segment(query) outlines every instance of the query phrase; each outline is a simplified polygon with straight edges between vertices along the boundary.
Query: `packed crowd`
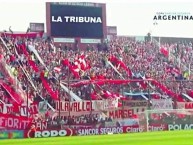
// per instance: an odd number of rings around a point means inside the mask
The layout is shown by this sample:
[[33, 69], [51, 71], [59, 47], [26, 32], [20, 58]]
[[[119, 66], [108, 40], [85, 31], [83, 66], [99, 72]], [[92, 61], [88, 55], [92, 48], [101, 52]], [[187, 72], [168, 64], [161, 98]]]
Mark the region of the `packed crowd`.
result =
[[174, 112], [170, 111], [172, 112], [167, 112], [167, 114], [165, 113], [159, 113], [151, 114], [149, 120], [150, 125], [151, 123], [154, 124], [184, 124], [182, 125], [187, 124], [192, 124], [193, 115], [192, 113], [187, 111], [188, 112], [179, 112], [175, 111], [177, 112], [173, 111]]
[[105, 126], [105, 122], [112, 122], [112, 119], [108, 118], [103, 119], [98, 115], [100, 114], [90, 114], [88, 115], [75, 116], [71, 116], [65, 117], [66, 116], [61, 117], [61, 120], [59, 117], [53, 118], [55, 119], [47, 118], [48, 125], [51, 126], [49, 127], [56, 125], [61, 126], [59, 125], [64, 126], [70, 126], [75, 127], [75, 126], [79, 127], [84, 126], [91, 126], [96, 127], [97, 125], [101, 125]]
[[[63, 44], [59, 45], [55, 45], [51, 39], [45, 39], [37, 38], [33, 39], [21, 38], [14, 38], [8, 37], [4, 39], [8, 47], [6, 48], [2, 42], [0, 44], [0, 53], [8, 66], [10, 66], [12, 74], [22, 86], [22, 89], [29, 95], [29, 99], [36, 102], [42, 101], [45, 98], [51, 106], [55, 107], [55, 101], [60, 97], [61, 100], [69, 101], [73, 101], [66, 90], [62, 89], [59, 84], [62, 83], [66, 86], [79, 97], [84, 100], [99, 100], [116, 97], [134, 100], [144, 98], [139, 95], [138, 97], [130, 95], [126, 97], [125, 93], [150, 93], [145, 97], [156, 98], [167, 98], [171, 97], [179, 101], [188, 101], [182, 94], [187, 94], [191, 96], [192, 90], [193, 82], [184, 80], [191, 80], [191, 74], [187, 73], [187, 68], [181, 67], [174, 60], [167, 57], [160, 53], [160, 49], [155, 43], [149, 42], [139, 42], [129, 39], [122, 40], [117, 38], [108, 42], [108, 46], [105, 45], [104, 49], [100, 49], [93, 45], [91, 46], [88, 45], [86, 49], [79, 48], [74, 50], [71, 45]], [[191, 64], [192, 68], [192, 43], [185, 45], [161, 45], [163, 46], [172, 48], [171, 52], [177, 58], [179, 56], [184, 64]], [[11, 86], [9, 80], [6, 79], [5, 73], [0, 72], [1, 79], [5, 85], [0, 87], [0, 100], [6, 103], [14, 103], [6, 92], [2, 87], [12, 87], [13, 90], [17, 90], [16, 86]], [[105, 80], [103, 79], [114, 80], [120, 80], [115, 83], [110, 83], [104, 82], [98, 84], [96, 83], [85, 83], [86, 80], [90, 81]], [[127, 79], [136, 80], [129, 83], [119, 83], [123, 80], [129, 80]], [[154, 79], [150, 81], [142, 81], [145, 79]]]

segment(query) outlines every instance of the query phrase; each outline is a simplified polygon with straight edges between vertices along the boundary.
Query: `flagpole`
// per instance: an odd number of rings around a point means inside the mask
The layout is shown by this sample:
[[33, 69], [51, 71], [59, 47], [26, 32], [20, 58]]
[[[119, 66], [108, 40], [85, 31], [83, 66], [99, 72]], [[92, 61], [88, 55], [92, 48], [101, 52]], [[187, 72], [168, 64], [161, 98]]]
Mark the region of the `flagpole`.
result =
[[179, 56], [178, 61], [179, 69], [181, 66], [181, 58]]
[[68, 92], [69, 106], [69, 118], [71, 114], [70, 111], [71, 106], [70, 108], [71, 103], [70, 105], [71, 101], [70, 90], [69, 86], [70, 88], [70, 74], [69, 65], [68, 68], [68, 79], [67, 77], [68, 83], [67, 81], [68, 87]]
[[90, 98], [90, 108], [91, 106], [90, 111], [90, 115], [92, 115], [92, 101], [91, 94], [92, 84], [89, 84], [89, 91], [90, 95], [89, 100]]
[[61, 101], [60, 88], [60, 75], [59, 78], [59, 88], [58, 92], [59, 102], [59, 119], [61, 119]]
[[189, 66], [188, 70], [190, 70], [188, 72], [190, 77], [191, 73], [191, 64], [189, 62]]
[[168, 58], [170, 62], [171, 59], [171, 51], [170, 46], [167, 48], [166, 48], [168, 52]]
[[160, 48], [160, 40], [161, 42], [160, 38], [161, 39], [159, 35], [159, 50]]
[[[27, 87], [26, 85], [27, 95], [27, 111], [26, 109], [27, 113], [27, 119], [29, 115], [28, 116], [29, 112], [28, 114], [29, 110], [29, 104], [28, 106], [29, 102], [29, 96], [28, 92], [29, 88], [28, 87], [28, 81], [27, 83], [26, 81]], [[27, 79], [25, 80], [27, 81]]]
[[151, 99], [150, 91], [150, 87], [148, 83], [148, 109], [150, 109], [151, 101], [152, 97]]

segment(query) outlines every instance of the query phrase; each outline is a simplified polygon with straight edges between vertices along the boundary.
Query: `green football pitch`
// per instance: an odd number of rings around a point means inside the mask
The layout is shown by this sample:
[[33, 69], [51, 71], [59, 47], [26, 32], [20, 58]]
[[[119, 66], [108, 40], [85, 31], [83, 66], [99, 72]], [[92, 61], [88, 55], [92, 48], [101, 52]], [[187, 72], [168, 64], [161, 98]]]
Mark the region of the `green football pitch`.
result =
[[92, 136], [64, 137], [46, 138], [26, 139], [0, 140], [0, 145], [193, 145], [193, 131], [172, 131], [170, 132], [159, 132], [139, 133], [128, 134], [108, 135]]

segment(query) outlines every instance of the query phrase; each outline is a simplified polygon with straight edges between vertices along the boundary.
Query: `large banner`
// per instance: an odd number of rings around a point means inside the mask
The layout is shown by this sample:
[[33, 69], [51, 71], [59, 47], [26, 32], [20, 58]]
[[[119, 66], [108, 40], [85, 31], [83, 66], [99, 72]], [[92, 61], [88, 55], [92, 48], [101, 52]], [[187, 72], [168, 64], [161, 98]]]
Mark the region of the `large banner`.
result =
[[[86, 101], [79, 101], [73, 102], [61, 101], [57, 101], [55, 107], [56, 105], [56, 110], [59, 112], [60, 109], [61, 116], [70, 116], [68, 115], [75, 116], [79, 116], [83, 114], [85, 115], [88, 114], [97, 114], [101, 116], [101, 118], [105, 118], [106, 117], [110, 118], [114, 120], [124, 119], [134, 117], [134, 115], [140, 112], [144, 112], [148, 107], [148, 102], [146, 101], [123, 101], [122, 103], [122, 107], [119, 107], [118, 105], [119, 103], [118, 98], [115, 98], [111, 99], [102, 100]], [[125, 120], [125, 123], [129, 121]]]
[[32, 120], [32, 119], [25, 117], [12, 115], [10, 114], [4, 114], [0, 113], [0, 128], [4, 128], [8, 130], [10, 129], [11, 131], [12, 129], [19, 130], [23, 130], [27, 129], [30, 124], [31, 124]]
[[[139, 118], [135, 115], [137, 114], [145, 111], [146, 109], [147, 111], [148, 105], [148, 101], [137, 101], [129, 100], [125, 100], [123, 101], [122, 102], [122, 107], [119, 107], [113, 110], [109, 110], [107, 114], [108, 117], [118, 121], [122, 123], [120, 124], [127, 124], [129, 123], [127, 119], [128, 118]], [[133, 121], [136, 122], [138, 122], [138, 120]]]
[[27, 38], [31, 38], [42, 37], [43, 36], [43, 32], [27, 32], [29, 33], [23, 32], [16, 32], [12, 33], [10, 32], [6, 32], [3, 34], [7, 37], [18, 38], [16, 37]]
[[18, 105], [8, 104], [4, 104], [0, 102], [0, 113], [5, 114], [18, 114], [19, 116], [23, 116], [23, 117], [27, 116], [32, 117], [34, 115], [39, 113], [39, 109], [43, 109], [41, 108], [38, 107], [43, 107], [39, 105], [39, 106], [36, 104], [29, 104], [28, 108], [27, 105], [27, 104]]
[[103, 38], [103, 16], [102, 7], [81, 6], [75, 5], [59, 5], [51, 3], [50, 6], [50, 14], [51, 32], [51, 36], [56, 37], [72, 37], [91, 38]]
[[145, 101], [137, 101], [129, 100], [125, 100], [123, 101], [122, 102], [122, 107], [124, 110], [127, 109], [132, 109], [133, 113], [133, 114], [137, 114], [145, 111], [148, 109], [148, 101], [143, 100]]
[[166, 109], [173, 109], [173, 103], [172, 99], [151, 99], [152, 103], [151, 109], [153, 110]]
[[34, 132], [33, 134], [31, 130], [26, 130], [24, 133], [24, 138], [36, 138], [51, 137], [60, 137], [69, 136], [76, 135], [75, 130], [73, 129], [68, 128], [64, 129], [57, 129], [49, 130], [51, 129], [46, 130], [36, 131], [34, 135]]
[[114, 98], [112, 99], [101, 100], [89, 101], [74, 101], [76, 102], [60, 101], [61, 102], [57, 101], [56, 104], [56, 110], [63, 112], [68, 112], [70, 111], [72, 113], [78, 112], [78, 113], [82, 112], [82, 113], [94, 111], [103, 111], [117, 108], [118, 106], [118, 98]]
[[193, 102], [177, 102], [177, 108], [180, 109], [193, 109]]
[[148, 107], [148, 101], [138, 101], [128, 100], [124, 100], [123, 102], [122, 100], [122, 105], [125, 107], [133, 108], [134, 107], [140, 107], [145, 108], [143, 107]]

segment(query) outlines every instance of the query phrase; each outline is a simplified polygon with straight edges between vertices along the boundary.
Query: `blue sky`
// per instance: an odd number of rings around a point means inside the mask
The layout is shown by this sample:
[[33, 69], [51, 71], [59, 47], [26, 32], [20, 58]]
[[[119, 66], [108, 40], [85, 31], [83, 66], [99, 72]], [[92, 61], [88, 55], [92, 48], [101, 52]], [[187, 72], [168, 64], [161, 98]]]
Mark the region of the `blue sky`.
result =
[[[149, 32], [156, 36], [164, 36], [193, 37], [193, 21], [182, 21], [184, 20], [176, 21], [157, 21], [158, 25], [153, 25], [153, 16], [158, 12], [187, 12], [193, 15], [193, 2], [190, 0], [129, 0], [98, 0], [96, 1], [90, 0], [89, 0], [83, 2], [101, 2], [107, 4], [107, 25], [114, 25], [118, 27], [118, 35], [145, 35]], [[23, 0], [13, 0], [15, 1], [0, 0], [0, 17], [1, 21], [0, 30], [8, 29], [10, 25], [14, 31], [26, 31], [27, 27], [28, 27], [30, 22], [45, 22], [45, 0], [35, 0], [31, 1]], [[69, 3], [72, 0], [68, 0]], [[67, 2], [66, 0], [62, 2]]]

